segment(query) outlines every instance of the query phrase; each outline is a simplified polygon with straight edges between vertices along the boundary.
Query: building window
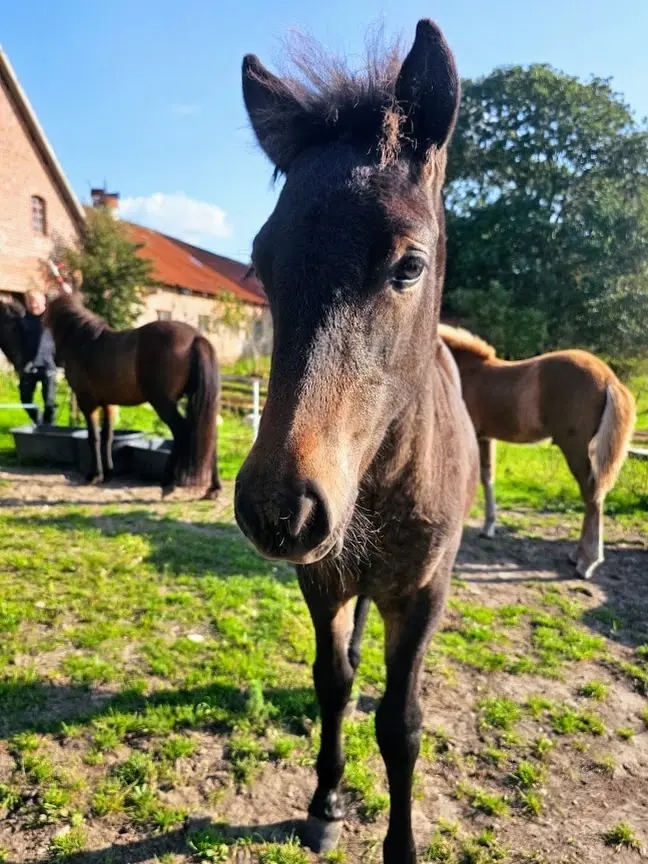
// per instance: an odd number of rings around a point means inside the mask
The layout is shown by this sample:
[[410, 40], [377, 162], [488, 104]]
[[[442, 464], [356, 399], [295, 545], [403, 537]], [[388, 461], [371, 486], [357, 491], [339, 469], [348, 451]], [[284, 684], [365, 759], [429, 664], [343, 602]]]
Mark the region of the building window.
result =
[[253, 324], [253, 341], [256, 343], [260, 342], [263, 338], [264, 330], [263, 321], [260, 319], [256, 319]]
[[210, 330], [210, 315], [198, 315], [198, 329], [202, 332], [207, 334]]
[[167, 310], [157, 310], [157, 317], [159, 321], [171, 321], [171, 312]]
[[47, 234], [46, 209], [45, 200], [39, 196], [32, 196], [31, 201], [32, 227], [35, 233], [43, 235]]

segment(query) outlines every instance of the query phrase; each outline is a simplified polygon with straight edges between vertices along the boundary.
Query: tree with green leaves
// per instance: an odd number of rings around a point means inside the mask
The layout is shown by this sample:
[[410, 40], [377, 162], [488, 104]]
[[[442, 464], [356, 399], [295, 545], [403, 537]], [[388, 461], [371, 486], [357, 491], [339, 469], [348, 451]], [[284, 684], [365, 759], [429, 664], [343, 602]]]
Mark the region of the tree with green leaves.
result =
[[586, 83], [543, 65], [498, 69], [483, 79], [464, 82], [462, 106], [449, 158], [447, 205], [448, 259], [444, 308], [445, 317], [459, 319], [493, 343], [504, 356], [526, 356], [553, 348], [579, 346], [611, 355], [633, 356], [648, 348], [648, 130], [634, 119], [630, 109], [613, 90], [609, 80], [595, 78]]
[[84, 233], [78, 247], [64, 247], [56, 251], [57, 256], [67, 271], [81, 273], [81, 287], [85, 304], [88, 308], [108, 321], [111, 326], [119, 329], [133, 326], [143, 306], [142, 299], [148, 288], [154, 284], [152, 261], [138, 254], [143, 245], [132, 242], [125, 224], [112, 217], [108, 209], [103, 207], [88, 210]]

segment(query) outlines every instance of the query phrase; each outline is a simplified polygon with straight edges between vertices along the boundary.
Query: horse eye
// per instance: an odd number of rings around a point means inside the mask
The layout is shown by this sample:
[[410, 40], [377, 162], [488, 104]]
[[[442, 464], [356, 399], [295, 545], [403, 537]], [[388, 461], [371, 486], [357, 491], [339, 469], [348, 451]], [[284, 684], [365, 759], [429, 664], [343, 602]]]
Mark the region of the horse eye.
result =
[[395, 289], [401, 289], [409, 287], [417, 282], [424, 270], [426, 265], [425, 259], [421, 255], [407, 254], [397, 262], [392, 275], [392, 284]]

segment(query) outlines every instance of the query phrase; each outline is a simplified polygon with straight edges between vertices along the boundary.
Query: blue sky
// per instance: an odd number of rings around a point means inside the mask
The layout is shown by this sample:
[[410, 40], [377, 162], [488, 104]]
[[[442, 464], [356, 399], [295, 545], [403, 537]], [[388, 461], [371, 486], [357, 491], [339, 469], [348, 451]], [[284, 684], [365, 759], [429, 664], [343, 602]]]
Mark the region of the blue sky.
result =
[[255, 144], [242, 105], [239, 64], [245, 52], [256, 53], [270, 68], [280, 56], [282, 39], [295, 27], [353, 59], [361, 57], [367, 26], [381, 21], [387, 37], [401, 35], [410, 43], [419, 17], [434, 17], [443, 28], [464, 78], [487, 74], [494, 66], [513, 63], [548, 62], [570, 74], [610, 76], [640, 117], [648, 115], [648, 0], [410, 0], [247, 0], [111, 0], [102, 4], [80, 0], [32, 0], [3, 5], [0, 39], [78, 196], [87, 202], [90, 186], [106, 183], [125, 200], [125, 216], [242, 260], [247, 260], [252, 238], [271, 210], [275, 195], [270, 183], [271, 168]]

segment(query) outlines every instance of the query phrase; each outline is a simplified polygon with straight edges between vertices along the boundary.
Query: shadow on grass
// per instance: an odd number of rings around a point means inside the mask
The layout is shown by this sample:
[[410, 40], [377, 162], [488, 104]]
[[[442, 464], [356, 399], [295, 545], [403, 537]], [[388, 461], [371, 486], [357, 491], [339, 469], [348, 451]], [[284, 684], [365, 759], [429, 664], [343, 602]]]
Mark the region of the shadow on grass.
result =
[[[220, 823], [216, 824], [207, 816], [190, 816], [183, 827], [160, 835], [152, 835], [125, 843], [117, 843], [101, 849], [78, 852], [66, 855], [62, 860], [67, 864], [138, 864], [145, 861], [158, 861], [169, 855], [183, 855], [191, 854], [189, 843], [193, 835], [206, 830], [213, 829], [231, 842], [237, 839], [245, 839], [254, 843], [268, 842], [273, 843], [283, 843], [294, 837], [299, 838], [303, 845], [308, 847], [311, 839], [305, 819], [286, 820], [281, 822], [248, 826]], [[235, 847], [231, 848], [227, 862], [252, 862], [251, 858], [244, 845], [238, 853]], [[42, 864], [43, 858], [21, 859], [20, 864]], [[5, 857], [2, 864], [19, 864]]]
[[568, 556], [575, 548], [575, 541], [553, 538], [530, 537], [522, 531], [500, 525], [496, 538], [490, 539], [481, 537], [479, 529], [471, 527], [465, 529], [454, 572], [465, 582], [485, 586], [534, 583], [543, 584], [566, 583], [576, 590], [592, 596], [603, 596], [604, 600], [599, 606], [585, 613], [582, 622], [610, 640], [633, 648], [648, 642], [648, 549], [645, 544], [637, 543], [627, 547], [609, 544], [605, 548], [605, 561], [595, 572], [592, 580], [586, 581], [577, 577]]
[[185, 521], [167, 516], [153, 517], [149, 511], [142, 509], [132, 509], [122, 512], [91, 515], [79, 513], [70, 513], [63, 515], [36, 514], [28, 516], [10, 516], [8, 522], [30, 528], [40, 524], [44, 527], [83, 533], [97, 531], [110, 538], [122, 535], [138, 535], [146, 540], [150, 547], [150, 553], [142, 560], [157, 570], [178, 575], [182, 574], [196, 577], [209, 576], [224, 579], [234, 576], [269, 577], [283, 583], [296, 582], [296, 574], [293, 567], [262, 558], [245, 539], [236, 525], [229, 522], [212, 521], [208, 522]]
[[[144, 696], [140, 691], [126, 689], [118, 693], [86, 687], [22, 679], [18, 678], [0, 681], [0, 738], [7, 738], [24, 731], [63, 736], [70, 725], [86, 725], [97, 719], [113, 717], [117, 714], [127, 714], [139, 717], [141, 722], [134, 721], [128, 734], [138, 739], [157, 735], [155, 713], [160, 708], [165, 724], [171, 723], [174, 729], [204, 728], [228, 732], [239, 722], [250, 718], [248, 707], [248, 691], [221, 682], [189, 689], [158, 690]], [[263, 694], [264, 704], [275, 720], [296, 733], [304, 734], [304, 719], [314, 720], [319, 712], [313, 688], [295, 687], [291, 688], [267, 688]]]

